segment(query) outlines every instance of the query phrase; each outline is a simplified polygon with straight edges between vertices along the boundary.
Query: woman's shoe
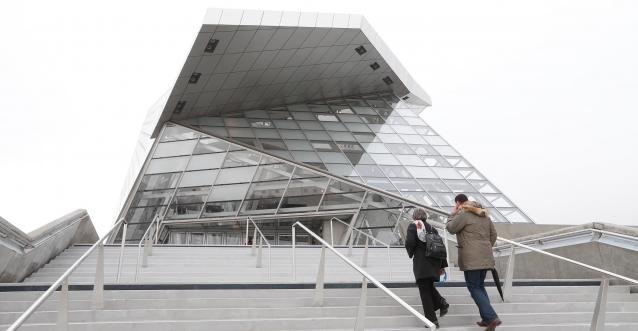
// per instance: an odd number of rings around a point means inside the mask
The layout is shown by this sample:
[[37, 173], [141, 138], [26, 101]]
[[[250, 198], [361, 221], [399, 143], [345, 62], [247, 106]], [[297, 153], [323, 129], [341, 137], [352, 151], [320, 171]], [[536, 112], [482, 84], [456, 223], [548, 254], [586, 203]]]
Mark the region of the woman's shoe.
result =
[[[433, 322], [438, 330], [439, 326], [440, 328], [439, 323], [438, 321], [433, 321]], [[429, 329], [429, 326], [428, 325], [424, 325], [426, 326], [424, 327]]]
[[441, 302], [440, 313], [440, 317], [441, 317], [445, 316], [448, 312], [449, 306], [450, 306], [445, 299], [442, 299]]

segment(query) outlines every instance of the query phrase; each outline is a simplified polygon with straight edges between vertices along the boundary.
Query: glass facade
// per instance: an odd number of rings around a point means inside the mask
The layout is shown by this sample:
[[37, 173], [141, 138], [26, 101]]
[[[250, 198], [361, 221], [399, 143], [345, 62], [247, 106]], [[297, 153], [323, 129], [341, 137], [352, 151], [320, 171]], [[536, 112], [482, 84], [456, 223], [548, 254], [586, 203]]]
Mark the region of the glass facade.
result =
[[[418, 116], [421, 109], [388, 94], [370, 95], [224, 114], [218, 117], [197, 117], [175, 123], [167, 123], [158, 138], [124, 214], [131, 226], [126, 238], [131, 242], [137, 242], [157, 213], [165, 220], [187, 225], [189, 220], [196, 220], [200, 223], [219, 221], [227, 225], [247, 217], [270, 217], [280, 220], [287, 217], [319, 217], [336, 213], [353, 220], [355, 226], [389, 243], [402, 244], [400, 223], [409, 220], [410, 211], [415, 205], [450, 210], [455, 195], [462, 192], [489, 209], [495, 222], [532, 222], [518, 208]], [[221, 232], [203, 232], [194, 236], [186, 232], [170, 233], [169, 241], [176, 243], [206, 242], [229, 243], [237, 241], [235, 237], [219, 237]], [[435, 210], [431, 213], [433, 218], [443, 218]]]

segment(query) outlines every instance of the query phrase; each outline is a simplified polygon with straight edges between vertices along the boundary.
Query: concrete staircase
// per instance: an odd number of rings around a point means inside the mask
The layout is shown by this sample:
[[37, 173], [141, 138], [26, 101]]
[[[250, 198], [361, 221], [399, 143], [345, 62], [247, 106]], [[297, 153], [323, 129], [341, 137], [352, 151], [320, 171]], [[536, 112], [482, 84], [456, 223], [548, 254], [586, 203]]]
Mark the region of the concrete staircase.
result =
[[[264, 268], [255, 268], [255, 258], [247, 247], [156, 247], [138, 284], [132, 284], [138, 248], [126, 248], [124, 271], [121, 284], [106, 286], [104, 310], [91, 309], [91, 290], [71, 290], [70, 295], [70, 330], [77, 330], [352, 330], [359, 301], [361, 276], [349, 271], [347, 266], [327, 250], [325, 302], [317, 307], [313, 302], [313, 291], [320, 251], [317, 247], [297, 248], [297, 281], [292, 281], [290, 247], [273, 247], [272, 279], [268, 282], [267, 269], [268, 253], [264, 251]], [[494, 287], [488, 287], [488, 293], [504, 324], [497, 330], [551, 330], [584, 331], [589, 329], [599, 286], [580, 282], [558, 282], [537, 281], [513, 288], [512, 302], [502, 303]], [[22, 284], [12, 284], [14, 291], [0, 292], [0, 328], [7, 328], [42, 292], [29, 288], [53, 282], [87, 247], [81, 246], [68, 249]], [[387, 251], [381, 248], [370, 248], [367, 271], [390, 286], [392, 291], [421, 312], [420, 301], [411, 271], [411, 262], [402, 248], [392, 249], [392, 281], [389, 277]], [[367, 297], [366, 330], [423, 330], [422, 323], [377, 288], [369, 288]], [[442, 330], [472, 331], [481, 330], [474, 324], [478, 319], [478, 312], [463, 283], [452, 281], [438, 288], [451, 305], [449, 314], [439, 320]], [[632, 294], [629, 286], [617, 285], [609, 288], [605, 330], [638, 330], [638, 294]], [[56, 292], [28, 320], [21, 330], [54, 330], [60, 303]], [[107, 247], [105, 251], [106, 284], [112, 284], [117, 270], [118, 247]], [[95, 270], [94, 256], [71, 277], [71, 284], [92, 283]], [[352, 260], [359, 263], [363, 254], [362, 249], [355, 249]], [[461, 280], [459, 271], [453, 271], [453, 280]]]
[[[153, 255], [148, 258], [148, 267], [141, 269], [138, 281], [144, 283], [255, 283], [268, 282], [268, 248], [263, 249], [263, 268], [256, 268], [256, 256], [252, 256], [250, 247], [183, 247], [155, 246], [153, 250]], [[384, 247], [369, 247], [367, 271], [382, 282], [389, 281], [414, 282], [412, 263], [403, 247], [391, 248], [390, 257], [393, 268], [389, 268], [388, 250]], [[35, 273], [26, 279], [26, 283], [52, 283], [82, 255], [89, 248], [85, 246], [77, 246], [68, 249]], [[320, 251], [317, 247], [301, 247], [296, 248], [297, 273], [296, 282], [312, 282], [316, 281]], [[293, 282], [292, 269], [292, 251], [290, 247], [280, 247], [272, 246], [271, 282], [280, 283]], [[326, 282], [360, 282], [361, 276], [332, 253], [326, 250]], [[125, 248], [121, 278], [121, 283], [130, 283], [134, 282], [138, 250], [137, 246]], [[92, 283], [94, 280], [96, 257], [91, 255], [71, 276], [71, 284]], [[115, 246], [106, 246], [105, 251], [105, 283], [115, 283], [120, 248]], [[361, 266], [364, 253], [364, 248], [353, 248], [351, 259]], [[462, 272], [452, 268], [452, 279], [463, 280]], [[339, 248], [340, 252], [347, 256], [348, 248]]]

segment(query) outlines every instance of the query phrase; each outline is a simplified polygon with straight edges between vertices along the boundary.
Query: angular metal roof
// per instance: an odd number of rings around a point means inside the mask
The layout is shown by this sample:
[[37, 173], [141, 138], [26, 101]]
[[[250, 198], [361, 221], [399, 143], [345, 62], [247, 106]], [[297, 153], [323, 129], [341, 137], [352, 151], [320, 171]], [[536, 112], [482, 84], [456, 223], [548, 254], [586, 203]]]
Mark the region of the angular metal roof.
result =
[[390, 91], [411, 103], [426, 106], [431, 105], [430, 97], [412, 78], [364, 18], [360, 15], [266, 11], [212, 9], [207, 11], [203, 24], [152, 133], [154, 138], [165, 121], [219, 114], [232, 111], [253, 109], [361, 94]]

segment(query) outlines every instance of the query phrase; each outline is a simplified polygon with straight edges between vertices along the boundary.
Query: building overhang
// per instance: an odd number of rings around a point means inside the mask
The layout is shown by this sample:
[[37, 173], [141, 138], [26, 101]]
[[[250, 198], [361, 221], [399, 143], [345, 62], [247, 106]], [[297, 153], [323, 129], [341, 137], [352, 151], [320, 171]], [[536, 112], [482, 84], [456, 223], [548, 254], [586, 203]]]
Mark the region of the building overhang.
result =
[[176, 121], [201, 116], [213, 116], [228, 112], [254, 109], [326, 99], [381, 92], [391, 92], [407, 102], [425, 107], [431, 105], [430, 97], [413, 79], [362, 15], [216, 9], [209, 9], [201, 28], [151, 135], [156, 138], [163, 123], [170, 120]]

